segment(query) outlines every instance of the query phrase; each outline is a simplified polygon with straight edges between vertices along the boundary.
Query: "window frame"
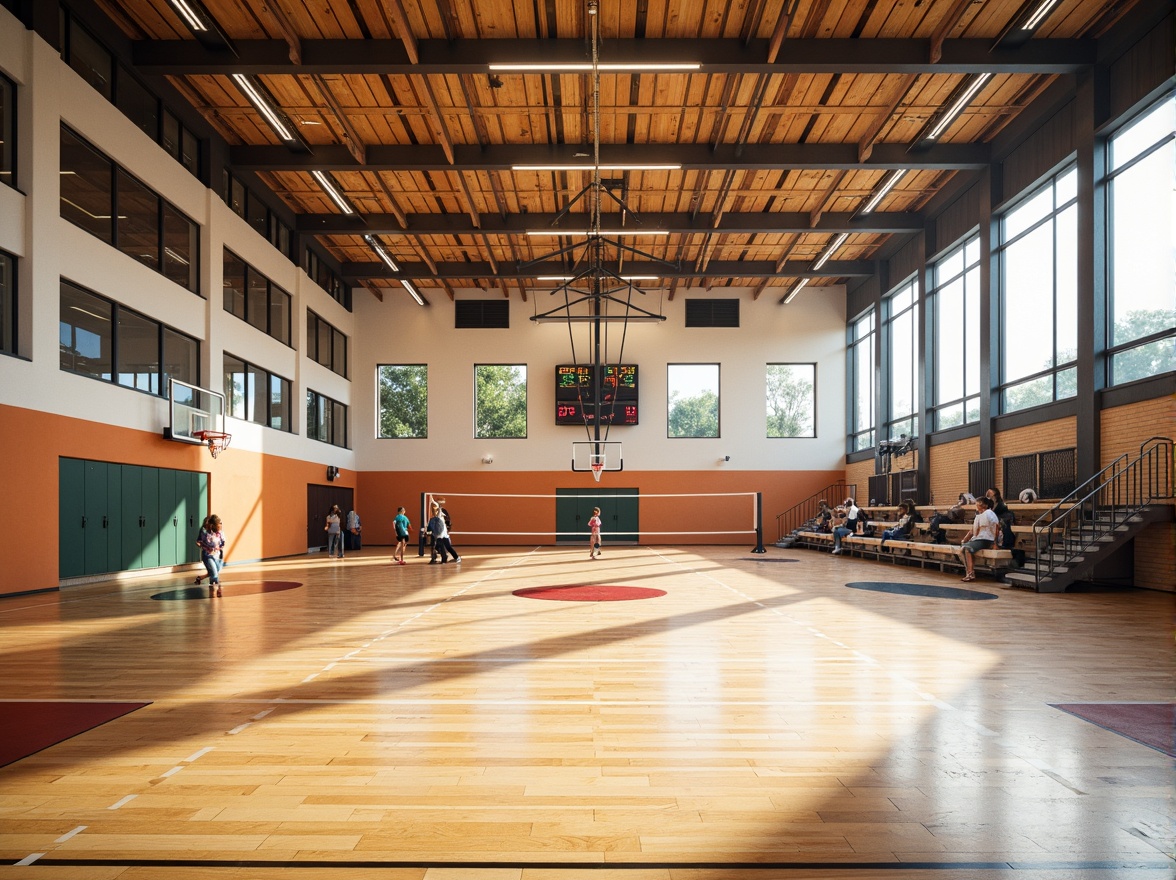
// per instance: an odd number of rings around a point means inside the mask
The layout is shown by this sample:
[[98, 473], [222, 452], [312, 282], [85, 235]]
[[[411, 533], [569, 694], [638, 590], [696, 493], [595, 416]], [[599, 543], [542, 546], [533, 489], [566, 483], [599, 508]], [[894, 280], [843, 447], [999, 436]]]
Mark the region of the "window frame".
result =
[[[874, 448], [876, 444], [877, 415], [875, 355], [879, 339], [875, 310], [870, 308], [848, 324], [846, 337], [847, 359], [846, 375], [847, 379], [848, 425], [846, 454], [851, 454]], [[864, 400], [867, 404], [869, 423], [866, 427], [859, 423], [859, 404]], [[864, 389], [860, 380], [860, 370], [864, 367], [871, 380]], [[864, 324], [869, 324], [864, 333], [858, 330]], [[865, 356], [861, 355], [864, 347]]]
[[[666, 365], [667, 388], [666, 399], [667, 403], [666, 416], [667, 420], [666, 435], [667, 439], [720, 439], [722, 435], [721, 378], [722, 371], [720, 362], [673, 362]], [[676, 367], [714, 367], [715, 421], [715, 430], [713, 434], [672, 434], [672, 419], [675, 402], [673, 398], [673, 384], [671, 380], [671, 371]], [[696, 395], [677, 402], [678, 405], [687, 400], [693, 400], [700, 395]]]
[[19, 257], [0, 249], [0, 354], [17, 356], [19, 352], [19, 294], [18, 285], [19, 275], [18, 271]]
[[811, 433], [805, 434], [770, 434], [770, 414], [767, 410], [767, 402], [765, 398], [765, 438], [770, 440], [783, 439], [817, 439], [817, 414], [818, 410], [817, 397], [817, 362], [770, 362], [765, 364], [765, 393], [769, 384], [769, 372], [772, 367], [806, 367], [811, 368], [810, 419]]
[[[919, 393], [920, 376], [918, 355], [919, 335], [919, 310], [921, 306], [917, 274], [891, 289], [882, 299], [883, 312], [882, 331], [888, 358], [883, 366], [887, 392], [885, 396], [887, 410], [881, 426], [884, 439], [897, 439], [903, 435], [911, 437], [917, 436], [920, 430]], [[910, 340], [911, 410], [901, 414], [895, 411], [896, 389], [896, 355], [898, 350], [894, 335], [899, 323], [910, 321]], [[908, 292], [911, 301], [895, 311], [895, 301]]]
[[[308, 388], [306, 394], [307, 438], [342, 448], [350, 448], [348, 444], [348, 406], [325, 395]], [[329, 436], [320, 436], [324, 433]]]
[[[226, 400], [226, 416], [286, 433], [294, 433], [292, 406], [293, 383], [288, 379], [224, 350], [223, 355], [223, 389]], [[240, 373], [246, 377], [241, 404], [242, 415], [235, 414], [236, 393], [227, 387], [230, 374], [228, 362], [231, 359], [242, 367]], [[283, 397], [286, 427], [277, 427], [273, 424], [275, 416], [273, 393], [273, 384], [276, 379], [285, 393]], [[259, 400], [264, 397], [264, 418], [256, 418]], [[256, 374], [264, 378], [261, 382], [250, 382], [248, 378]]]
[[[222, 279], [230, 277], [223, 269], [233, 260], [244, 268], [241, 291], [234, 288], [223, 288], [222, 299], [222, 309], [288, 347], [292, 347], [293, 297], [282, 288], [225, 245], [222, 249]], [[283, 306], [279, 313], [285, 316], [284, 326], [276, 334], [274, 325], [275, 303], [278, 297], [284, 297]], [[264, 291], [264, 307], [258, 305], [258, 298], [251, 294], [255, 291]], [[230, 292], [235, 295], [231, 301], [234, 305], [241, 303], [241, 314], [229, 305]]]
[[[408, 440], [429, 439], [429, 367], [427, 363], [413, 363], [409, 364], [376, 364], [376, 438], [383, 440]], [[385, 434], [382, 425], [385, 408], [382, 397], [382, 388], [383, 380], [380, 374], [386, 369], [410, 369], [423, 371], [424, 395], [424, 412], [412, 414], [423, 423], [423, 432], [410, 434]]]
[[[981, 378], [979, 373], [980, 357], [979, 345], [981, 316], [980, 237], [977, 230], [928, 266], [930, 286], [927, 292], [928, 321], [931, 327], [931, 351], [927, 361], [931, 366], [931, 398], [928, 415], [932, 431], [943, 431], [978, 423], [980, 416]], [[962, 396], [941, 400], [941, 359], [948, 344], [939, 321], [944, 312], [943, 298], [958, 280], [961, 286], [960, 325], [952, 328], [950, 336], [963, 341], [959, 354]], [[961, 420], [957, 424], [942, 425], [944, 411], [959, 408]], [[941, 274], [941, 268], [958, 256], [962, 266], [952, 274]], [[969, 369], [973, 372], [977, 384], [974, 392], [968, 391]], [[969, 262], [969, 251], [974, 248], [975, 259]], [[973, 319], [976, 326], [969, 325]]]
[[0, 156], [0, 182], [15, 190], [18, 186], [18, 151], [16, 147], [19, 135], [17, 106], [19, 91], [16, 82], [0, 72], [0, 96], [4, 97], [0, 105]]
[[[491, 363], [474, 363], [473, 368], [474, 390], [474, 428], [473, 433], [474, 439], [526, 439], [528, 435], [529, 423], [529, 389], [527, 364]], [[505, 434], [481, 433], [482, 421], [480, 414], [481, 403], [479, 375], [479, 370], [489, 367], [503, 367], [522, 371], [521, 383], [523, 399], [522, 405], [523, 425], [523, 430], [521, 434]], [[514, 388], [519, 387], [517, 382]]]

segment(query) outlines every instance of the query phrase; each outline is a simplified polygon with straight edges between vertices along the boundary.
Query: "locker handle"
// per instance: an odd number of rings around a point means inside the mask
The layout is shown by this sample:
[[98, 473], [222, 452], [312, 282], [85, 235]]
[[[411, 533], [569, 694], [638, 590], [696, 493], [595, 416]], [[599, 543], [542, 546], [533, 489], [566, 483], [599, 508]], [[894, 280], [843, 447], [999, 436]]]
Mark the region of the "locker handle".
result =
[[102, 526], [104, 529], [108, 527], [108, 517], [107, 515], [103, 515], [102, 522]]
[[173, 527], [178, 527], [178, 518], [174, 516], [173, 517]]
[[87, 524], [87, 518], [84, 516], [82, 516], [81, 521], [81, 528], [85, 528]]

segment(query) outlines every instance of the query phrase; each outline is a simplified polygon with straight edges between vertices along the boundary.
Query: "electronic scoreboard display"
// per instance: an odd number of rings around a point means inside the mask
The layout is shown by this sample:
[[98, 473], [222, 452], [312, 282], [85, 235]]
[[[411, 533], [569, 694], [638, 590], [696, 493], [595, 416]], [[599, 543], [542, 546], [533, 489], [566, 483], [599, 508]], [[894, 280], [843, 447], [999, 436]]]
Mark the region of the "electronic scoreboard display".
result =
[[[592, 365], [556, 365], [556, 425], [638, 425], [638, 369], [636, 365], [624, 364], [606, 364], [598, 368]], [[598, 387], [600, 404], [598, 412], [596, 405]]]

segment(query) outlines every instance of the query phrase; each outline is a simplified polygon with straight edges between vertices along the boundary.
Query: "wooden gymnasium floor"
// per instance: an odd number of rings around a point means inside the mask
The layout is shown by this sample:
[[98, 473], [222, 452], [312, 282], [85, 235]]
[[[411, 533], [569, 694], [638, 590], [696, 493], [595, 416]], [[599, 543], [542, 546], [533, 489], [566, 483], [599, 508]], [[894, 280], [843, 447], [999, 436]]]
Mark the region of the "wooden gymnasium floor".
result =
[[[226, 598], [163, 601], [152, 596], [189, 587], [189, 576], [159, 575], [0, 600], [4, 701], [150, 701], [150, 705], [0, 769], [0, 878], [394, 878], [398, 880], [793, 880], [801, 878], [1149, 878], [1173, 877], [1172, 761], [1163, 754], [1050, 707], [1050, 703], [1168, 701], [1173, 697], [1172, 595], [1138, 591], [1044, 596], [1005, 590], [986, 580], [969, 586], [997, 600], [963, 601], [848, 589], [846, 582], [891, 581], [960, 587], [959, 578], [799, 550], [696, 547], [609, 547], [596, 563], [577, 548], [465, 549], [463, 564], [389, 566], [387, 548], [371, 548], [340, 561], [313, 556], [226, 568]], [[600, 603], [541, 601], [511, 595], [520, 588], [587, 582], [665, 589], [662, 598]], [[261, 581], [300, 584], [294, 589], [261, 593]]]

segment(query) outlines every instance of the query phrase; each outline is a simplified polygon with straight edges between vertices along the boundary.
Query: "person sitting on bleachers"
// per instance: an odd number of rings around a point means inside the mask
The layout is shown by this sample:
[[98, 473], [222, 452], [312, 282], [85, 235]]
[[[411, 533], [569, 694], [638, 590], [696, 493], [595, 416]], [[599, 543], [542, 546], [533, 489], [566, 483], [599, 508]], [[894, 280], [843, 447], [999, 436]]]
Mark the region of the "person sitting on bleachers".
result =
[[974, 556], [977, 551], [990, 549], [995, 543], [1001, 522], [991, 508], [992, 502], [986, 497], [976, 498], [976, 508], [977, 514], [971, 531], [961, 544], [960, 552], [966, 571], [963, 581], [975, 581]]
[[855, 499], [851, 497], [846, 499], [842, 506], [837, 509], [836, 513], [841, 517], [839, 525], [833, 529], [834, 543], [833, 555], [840, 555], [842, 552], [841, 541], [846, 536], [857, 533], [861, 511], [856, 505]]
[[913, 501], [908, 499], [902, 501], [899, 506], [900, 516], [897, 524], [894, 528], [886, 529], [882, 533], [879, 549], [885, 549], [885, 541], [890, 540], [905, 540], [911, 537], [917, 525], [921, 522], [921, 518]]
[[929, 525], [930, 537], [935, 544], [947, 544], [946, 531], [941, 528], [941, 524], [963, 524], [966, 514], [966, 508], [975, 504], [976, 498], [969, 493], [961, 493], [957, 503], [944, 513], [937, 512], [932, 515]]

